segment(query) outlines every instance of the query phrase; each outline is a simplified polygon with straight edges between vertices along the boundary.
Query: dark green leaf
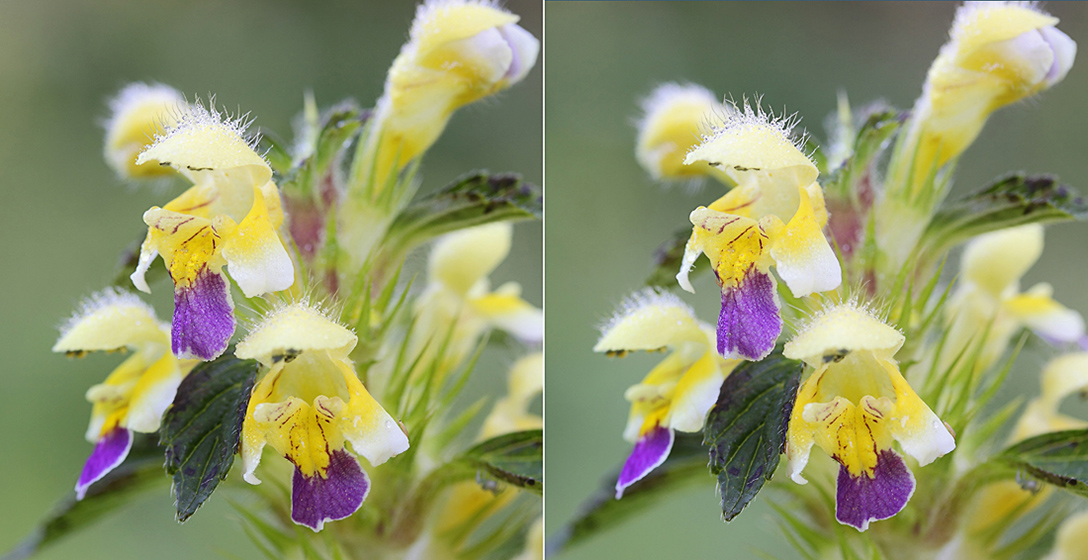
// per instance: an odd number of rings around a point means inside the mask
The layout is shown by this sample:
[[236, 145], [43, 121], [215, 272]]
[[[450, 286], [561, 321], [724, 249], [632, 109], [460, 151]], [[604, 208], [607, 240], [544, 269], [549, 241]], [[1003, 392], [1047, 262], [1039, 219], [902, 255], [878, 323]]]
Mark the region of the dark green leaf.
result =
[[258, 367], [256, 360], [240, 360], [229, 354], [214, 361], [200, 364], [182, 381], [172, 406], [165, 413], [161, 429], [161, 444], [166, 447], [166, 470], [173, 478], [178, 520], [185, 521], [210, 497], [220, 481], [227, 477], [238, 447], [243, 421]]
[[1063, 488], [1078, 495], [1088, 497], [1088, 430], [1071, 430], [1045, 434], [1028, 439], [1012, 446], [1003, 452], [998, 459], [1006, 463], [1018, 471], [1046, 483]]
[[127, 457], [121, 465], [90, 486], [83, 500], [77, 502], [73, 492], [55, 508], [31, 534], [5, 556], [2, 560], [17, 560], [28, 558], [64, 537], [93, 523], [129, 503], [136, 496], [147, 490], [166, 486], [169, 479], [163, 475], [161, 468], [162, 451], [150, 437], [137, 436]]
[[672, 450], [665, 462], [653, 470], [642, 479], [625, 489], [622, 499], [615, 499], [615, 486], [619, 473], [619, 469], [604, 479], [599, 489], [583, 504], [570, 522], [565, 524], [548, 544], [548, 554], [557, 553], [617, 525], [633, 515], [646, 510], [660, 499], [670, 493], [689, 486], [693, 483], [706, 481], [707, 471], [706, 464], [707, 450], [702, 444], [700, 434], [677, 433]]
[[490, 478], [529, 490], [539, 495], [543, 493], [543, 437], [542, 430], [529, 430], [502, 435], [480, 443], [465, 453], [462, 459]]
[[401, 251], [405, 251], [433, 237], [464, 228], [502, 221], [538, 218], [542, 217], [543, 203], [542, 195], [536, 186], [523, 182], [520, 176], [515, 174], [492, 174], [482, 170], [465, 175], [442, 189], [412, 203], [399, 214], [390, 226], [387, 233], [387, 244]]
[[721, 388], [718, 401], [708, 414], [704, 431], [704, 444], [710, 446], [710, 471], [717, 474], [724, 519], [728, 521], [736, 517], [771, 477], [785, 448], [787, 426], [796, 396], [802, 369], [800, 362], [784, 358], [779, 349], [760, 362], [744, 362], [727, 377]]
[[923, 245], [934, 255], [939, 255], [955, 245], [975, 236], [997, 230], [1030, 223], [1045, 223], [1088, 219], [1088, 203], [1072, 188], [1059, 183], [1055, 176], [1014, 174], [998, 180], [993, 184], [941, 208], [932, 219], [923, 237]]
[[[654, 269], [646, 281], [647, 286], [671, 289], [678, 287], [676, 276], [680, 268], [686, 244], [692, 233], [691, 225], [677, 229], [669, 239], [660, 245], [654, 254], [653, 261]], [[694, 277], [699, 273], [709, 269], [709, 267], [696, 267], [691, 270], [690, 276]]]

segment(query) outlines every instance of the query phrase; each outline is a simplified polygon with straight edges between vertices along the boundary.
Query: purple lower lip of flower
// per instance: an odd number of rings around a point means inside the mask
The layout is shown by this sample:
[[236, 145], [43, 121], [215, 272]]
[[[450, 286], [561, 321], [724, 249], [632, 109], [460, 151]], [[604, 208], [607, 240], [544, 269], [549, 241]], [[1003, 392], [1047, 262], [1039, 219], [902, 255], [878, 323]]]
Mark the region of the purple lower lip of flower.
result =
[[878, 453], [877, 464], [871, 479], [865, 473], [858, 477], [851, 476], [847, 468], [841, 465], [837, 484], [836, 519], [841, 523], [852, 526], [864, 532], [871, 521], [877, 521], [890, 518], [903, 509], [915, 490], [915, 481], [913, 475], [901, 457], [893, 451], [885, 450]]
[[294, 474], [292, 488], [292, 507], [291, 518], [295, 523], [309, 527], [316, 532], [321, 531], [326, 521], [333, 521], [346, 518], [358, 510], [369, 492], [370, 482], [367, 474], [363, 471], [356, 458], [343, 449], [330, 453], [330, 461], [324, 478], [316, 474], [312, 477], [306, 477], [296, 466]]
[[616, 498], [620, 500], [625, 489], [644, 477], [667, 459], [674, 441], [674, 432], [668, 428], [658, 426], [638, 439], [624, 466], [616, 483]]
[[129, 453], [132, 443], [132, 432], [125, 428], [117, 427], [101, 437], [85, 464], [75, 487], [77, 500], [83, 499], [90, 485], [99, 480], [122, 463]]
[[230, 298], [229, 287], [224, 275], [206, 269], [197, 275], [192, 286], [186, 287], [178, 286], [175, 291], [175, 308], [172, 324], [172, 347], [174, 354], [180, 357], [194, 357], [204, 360], [211, 360], [224, 352], [235, 328], [232, 302]]
[[721, 308], [717, 328], [717, 351], [724, 356], [737, 356], [750, 360], [759, 360], [766, 356], [773, 348], [782, 328], [778, 305], [775, 299], [775, 284], [769, 273], [760, 272], [753, 267], [734, 287], [723, 288]]

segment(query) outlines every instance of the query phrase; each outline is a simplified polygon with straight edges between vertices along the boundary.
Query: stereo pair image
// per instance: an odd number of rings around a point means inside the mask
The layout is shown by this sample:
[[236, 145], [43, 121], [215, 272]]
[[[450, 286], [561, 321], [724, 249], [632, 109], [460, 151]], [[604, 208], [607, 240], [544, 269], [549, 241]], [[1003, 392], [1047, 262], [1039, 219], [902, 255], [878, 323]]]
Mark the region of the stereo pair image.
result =
[[55, 2], [0, 7], [5, 51], [0, 160], [8, 174], [2, 343], [9, 361], [0, 416], [9, 428], [0, 494], [12, 513], [0, 533], [6, 558], [587, 559], [592, 558], [1081, 559], [1088, 527], [1088, 410], [1078, 397], [1088, 391], [1084, 232], [1084, 79], [1076, 68], [1077, 42], [1088, 33], [1086, 9], [1077, 4], [987, 3], [506, 2], [431, 0], [422, 3], [155, 5], [128, 2], [82, 7]]

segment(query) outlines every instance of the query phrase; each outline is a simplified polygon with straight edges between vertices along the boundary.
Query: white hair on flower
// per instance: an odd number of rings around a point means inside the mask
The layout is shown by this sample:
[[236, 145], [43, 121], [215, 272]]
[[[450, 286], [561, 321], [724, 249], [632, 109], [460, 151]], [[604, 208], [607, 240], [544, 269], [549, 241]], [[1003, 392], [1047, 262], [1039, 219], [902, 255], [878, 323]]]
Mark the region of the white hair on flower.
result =
[[412, 43], [416, 42], [422, 33], [425, 26], [442, 11], [462, 6], [473, 5], [492, 9], [509, 14], [496, 0], [427, 0], [417, 6], [409, 36]]
[[1005, 8], [1018, 8], [1049, 16], [1047, 12], [1040, 8], [1038, 2], [1034, 1], [967, 1], [958, 7], [954, 17], [952, 25], [949, 31], [950, 40], [955, 41], [960, 38], [965, 28], [969, 27], [979, 14], [991, 10]]
[[890, 322], [890, 309], [876, 301], [861, 301], [856, 292], [845, 299], [831, 298], [823, 299], [818, 308], [798, 319], [794, 331], [799, 334], [808, 330], [818, 323], [828, 315], [836, 310], [845, 309], [858, 312], [882, 323], [903, 334], [903, 330]]
[[[152, 102], [159, 102], [169, 107], [168, 114], [177, 115], [183, 112], [185, 101], [184, 97], [173, 87], [159, 83], [148, 84], [141, 82], [135, 82], [127, 85], [107, 102], [112, 115], [101, 123], [106, 130], [111, 130], [115, 128], [119, 120], [126, 117], [127, 110], [137, 105]], [[165, 130], [167, 126], [164, 119], [159, 118], [157, 124], [159, 128]], [[150, 142], [154, 137], [148, 137]]]
[[173, 114], [176, 124], [164, 128], [164, 132], [155, 136], [155, 142], [147, 147], [141, 155], [147, 152], [176, 135], [195, 129], [206, 128], [213, 128], [224, 129], [236, 136], [264, 160], [265, 154], [258, 152], [260, 140], [260, 134], [247, 135], [247, 131], [255, 120], [249, 112], [232, 114], [225, 110], [221, 111], [216, 108], [215, 95], [209, 95], [207, 108], [199, 98], [190, 103], [178, 107], [177, 112]]
[[[762, 108], [762, 95], [756, 95], [753, 100], [754, 108], [747, 96], [742, 97], [740, 104], [731, 97], [724, 99], [723, 104], [726, 109], [725, 113], [719, 116], [718, 122], [709, 122], [709, 130], [703, 134], [701, 145], [711, 142], [725, 135], [733, 133], [741, 129], [756, 127], [773, 131], [779, 134], [811, 160], [811, 155], [804, 150], [807, 139], [807, 132], [797, 135], [794, 129], [799, 125], [801, 118], [797, 112], [787, 114], [784, 108], [777, 116], [773, 110]], [[689, 151], [689, 155], [699, 147], [695, 146]]]
[[357, 334], [353, 328], [342, 321], [343, 309], [343, 303], [329, 304], [325, 299], [314, 301], [309, 293], [299, 296], [279, 299], [268, 309], [258, 313], [256, 317], [248, 317], [243, 320], [246, 328], [247, 337], [255, 335], [273, 318], [289, 308], [300, 307], [308, 309], [321, 317], [338, 326], [345, 328], [353, 334]]
[[[661, 112], [678, 102], [686, 102], [704, 104], [713, 107], [720, 106], [716, 95], [706, 87], [697, 84], [689, 83], [666, 82], [658, 86], [648, 95], [640, 101], [641, 116], [634, 122], [639, 131], [643, 130], [649, 122], [655, 120]], [[713, 130], [713, 122], [724, 120], [727, 116], [714, 111], [707, 116], [699, 132], [706, 134]]]
[[[154, 309], [136, 294], [130, 291], [114, 287], [110, 287], [91, 294], [80, 301], [75, 312], [58, 327], [62, 339], [70, 330], [88, 316], [102, 309], [109, 307], [128, 307], [145, 313], [151, 317], [156, 317]], [[160, 328], [169, 333], [169, 324], [159, 323]]]
[[653, 306], [675, 308], [690, 316], [695, 317], [694, 310], [674, 293], [661, 289], [651, 287], [640, 290], [629, 295], [620, 303], [616, 312], [608, 319], [601, 324], [598, 329], [601, 333], [602, 337], [627, 318], [643, 309]]

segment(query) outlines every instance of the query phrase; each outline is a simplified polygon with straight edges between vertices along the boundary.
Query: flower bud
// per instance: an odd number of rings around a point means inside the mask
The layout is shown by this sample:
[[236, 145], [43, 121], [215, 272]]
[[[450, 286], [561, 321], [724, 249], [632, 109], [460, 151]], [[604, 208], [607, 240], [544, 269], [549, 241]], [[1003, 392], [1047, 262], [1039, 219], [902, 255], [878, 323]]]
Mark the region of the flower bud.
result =
[[110, 103], [111, 117], [107, 122], [104, 155], [107, 162], [120, 177], [128, 179], [157, 177], [171, 174], [175, 171], [167, 166], [137, 166], [135, 161], [139, 153], [154, 142], [155, 136], [163, 133], [165, 129], [176, 124], [178, 111], [186, 104], [178, 90], [161, 84], [149, 85], [141, 83], [132, 83], [122, 89]]
[[1054, 27], [1060, 21], [1031, 4], [1016, 2], [968, 2], [958, 10], [950, 34], [951, 39], [941, 50], [928, 73], [922, 97], [916, 103], [908, 144], [914, 151], [912, 193], [937, 170], [962, 153], [978, 136], [990, 114], [1003, 106], [1014, 103], [1048, 88], [1062, 80], [1071, 67], [1076, 53], [1076, 42]]
[[384, 93], [377, 106], [376, 124], [369, 137], [363, 164], [375, 166], [372, 173], [364, 173], [362, 177], [372, 177], [378, 191], [385, 184], [390, 173], [395, 173], [430, 147], [437, 139], [454, 111], [460, 107], [503, 90], [523, 79], [535, 63], [540, 47], [540, 42], [516, 23], [520, 18], [489, 3], [469, 0], [430, 0], [418, 7], [410, 34], [410, 39], [394, 62], [387, 77]]
[[709, 127], [710, 118], [720, 118], [729, 111], [710, 90], [695, 84], [666, 83], [659, 86], [642, 102], [642, 116], [638, 122], [637, 159], [644, 169], [656, 180], [677, 180], [690, 179], [711, 175], [721, 179], [724, 175], [705, 161], [698, 161], [688, 165], [683, 164], [686, 154], [700, 143], [701, 131]]

